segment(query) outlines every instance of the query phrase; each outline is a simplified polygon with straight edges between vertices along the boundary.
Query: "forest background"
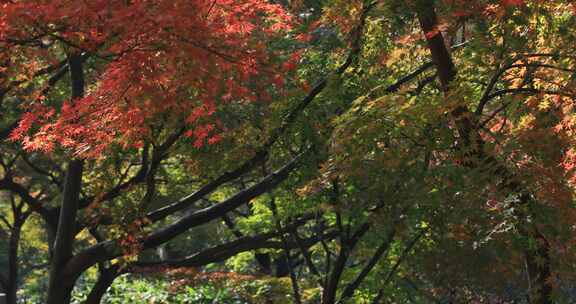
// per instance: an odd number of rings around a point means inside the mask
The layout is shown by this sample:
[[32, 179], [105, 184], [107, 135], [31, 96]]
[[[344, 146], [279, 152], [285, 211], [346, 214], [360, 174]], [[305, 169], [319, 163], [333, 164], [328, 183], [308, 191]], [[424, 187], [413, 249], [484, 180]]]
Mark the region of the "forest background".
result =
[[0, 9], [0, 289], [9, 303], [355, 303], [574, 303], [576, 299], [576, 212], [574, 200], [576, 176], [576, 48], [576, 5], [569, 0], [277, 0], [92, 0], [1, 0]]

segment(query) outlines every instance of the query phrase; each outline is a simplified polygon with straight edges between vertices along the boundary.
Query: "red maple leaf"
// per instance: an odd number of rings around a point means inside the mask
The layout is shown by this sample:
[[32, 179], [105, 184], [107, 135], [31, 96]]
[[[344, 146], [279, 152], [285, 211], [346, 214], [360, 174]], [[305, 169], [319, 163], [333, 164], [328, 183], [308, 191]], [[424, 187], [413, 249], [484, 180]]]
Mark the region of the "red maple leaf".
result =
[[[47, 151], [60, 146], [82, 157], [97, 157], [108, 147], [115, 144], [125, 147], [138, 147], [150, 134], [150, 127], [160, 120], [170, 119], [187, 125], [196, 147], [219, 142], [220, 138], [213, 126], [214, 114], [222, 103], [237, 101], [255, 101], [261, 88], [274, 84], [281, 88], [285, 74], [296, 69], [300, 54], [296, 53], [283, 63], [273, 59], [276, 55], [267, 46], [267, 40], [286, 36], [286, 32], [291, 30], [293, 22], [291, 15], [280, 5], [264, 0], [166, 0], [133, 2], [98, 0], [73, 3], [65, 0], [41, 1], [0, 1], [0, 45], [7, 38], [14, 42], [29, 40], [31, 33], [24, 29], [36, 24], [58, 24], [59, 35], [71, 46], [114, 57], [109, 63], [98, 66], [93, 72], [95, 81], [86, 84], [90, 89], [85, 97], [69, 103], [46, 103], [45, 109], [28, 106], [19, 126], [10, 138], [24, 142], [25, 149]], [[26, 49], [25, 55], [34, 58], [13, 69], [27, 71], [22, 77], [29, 77], [45, 67], [38, 63], [63, 61], [61, 54], [44, 50]], [[12, 55], [4, 52], [13, 48], [3, 45], [0, 57]], [[262, 74], [263, 69], [278, 72]], [[257, 77], [259, 86], [252, 85]]]

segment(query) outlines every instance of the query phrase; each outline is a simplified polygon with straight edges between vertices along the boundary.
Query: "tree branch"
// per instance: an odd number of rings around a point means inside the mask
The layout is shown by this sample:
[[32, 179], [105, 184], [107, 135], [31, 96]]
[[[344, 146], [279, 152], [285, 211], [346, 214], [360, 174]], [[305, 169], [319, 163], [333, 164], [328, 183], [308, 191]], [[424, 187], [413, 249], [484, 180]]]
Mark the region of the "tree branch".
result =
[[[252, 236], [244, 236], [233, 241], [206, 249], [200, 252], [178, 260], [147, 263], [137, 263], [133, 266], [142, 267], [156, 267], [158, 266], [171, 268], [188, 267], [199, 267], [210, 263], [221, 262], [239, 253], [247, 251], [251, 251], [259, 249], [282, 249], [287, 248], [291, 249], [299, 247], [296, 242], [290, 242], [284, 243], [281, 241], [273, 241], [269, 239], [280, 236], [279, 235], [292, 227], [298, 226], [303, 224], [312, 217], [298, 220], [287, 227], [281, 232], [276, 231]], [[303, 240], [304, 246], [310, 247], [322, 240], [336, 238], [337, 231], [330, 231], [320, 236], [316, 236]]]
[[354, 295], [355, 290], [359, 287], [362, 282], [372, 270], [373, 268], [388, 250], [391, 244], [397, 229], [393, 226], [382, 243], [377, 249], [368, 262], [365, 266], [352, 282], [347, 285], [342, 294], [338, 303], [342, 303]]
[[[301, 159], [305, 155], [305, 151], [283, 167], [265, 178], [259, 183], [239, 192], [233, 196], [218, 204], [197, 211], [182, 218], [174, 223], [162, 228], [151, 234], [141, 240], [142, 249], [147, 249], [156, 247], [168, 241], [189, 229], [221, 217], [225, 214], [276, 186], [288, 177], [290, 172], [298, 166]], [[66, 266], [66, 275], [73, 279], [77, 278], [82, 272], [91, 266], [99, 262], [112, 259], [121, 255], [121, 251], [115, 241], [106, 241], [95, 245], [88, 248], [79, 253], [68, 262]]]
[[484, 92], [474, 113], [477, 116], [481, 115], [489, 101], [494, 98], [496, 93], [492, 94], [491, 93], [501, 76], [508, 70], [515, 68], [525, 67], [540, 68], [546, 68], [553, 69], [566, 72], [574, 72], [575, 70], [542, 63], [515, 64], [513, 63], [522, 58], [520, 56], [510, 60], [501, 68], [496, 71], [491, 79]]
[[275, 172], [269, 175], [263, 180], [257, 184], [239, 192], [235, 195], [221, 203], [197, 211], [184, 217], [175, 223], [150, 235], [143, 243], [144, 247], [155, 247], [179, 234], [185, 230], [205, 223], [217, 218], [221, 217], [228, 212], [240, 206], [258, 196], [273, 188], [288, 177], [290, 172], [297, 167], [305, 152], [292, 159], [292, 160], [282, 168]]
[[514, 88], [510, 89], [505, 89], [497, 91], [487, 97], [487, 100], [489, 100], [509, 94], [521, 94], [534, 95], [538, 94], [555, 95], [573, 97], [573, 95], [566, 93], [558, 91], [552, 90], [541, 90], [533, 88]]
[[342, 229], [340, 229], [341, 245], [340, 251], [328, 278], [322, 296], [322, 304], [330, 304], [335, 302], [336, 295], [342, 274], [346, 266], [346, 263], [351, 252], [358, 242], [369, 229], [370, 227], [369, 223], [365, 223], [359, 227], [350, 238], [344, 237], [342, 234]]
[[5, 179], [0, 180], [0, 190], [8, 190], [16, 194], [23, 200], [24, 200], [30, 209], [40, 214], [50, 227], [55, 228], [57, 223], [57, 214], [53, 213], [50, 209], [45, 208], [41, 202], [30, 194], [28, 190], [21, 185], [8, 178], [3, 178]]
[[[326, 76], [316, 83], [308, 93], [283, 119], [279, 127], [273, 130], [269, 138], [257, 151], [253, 157], [245, 162], [235, 170], [225, 173], [195, 192], [177, 202], [174, 203], [147, 215], [150, 220], [157, 221], [177, 212], [185, 209], [206, 195], [212, 192], [223, 184], [231, 181], [245, 174], [267, 159], [270, 149], [277, 141], [293, 124], [302, 111], [326, 88], [328, 76]], [[367, 7], [362, 13], [361, 22], [353, 34], [353, 46], [344, 63], [333, 72], [339, 74], [343, 74], [353, 62], [356, 57], [360, 55], [362, 33], [369, 10], [375, 6], [376, 1]]]
[[393, 266], [384, 280], [381, 288], [376, 297], [373, 299], [372, 304], [378, 304], [381, 300], [384, 295], [384, 288], [392, 278], [398, 268], [403, 261], [427, 230], [428, 229], [421, 229], [417, 236], [408, 244], [401, 254], [399, 258]]

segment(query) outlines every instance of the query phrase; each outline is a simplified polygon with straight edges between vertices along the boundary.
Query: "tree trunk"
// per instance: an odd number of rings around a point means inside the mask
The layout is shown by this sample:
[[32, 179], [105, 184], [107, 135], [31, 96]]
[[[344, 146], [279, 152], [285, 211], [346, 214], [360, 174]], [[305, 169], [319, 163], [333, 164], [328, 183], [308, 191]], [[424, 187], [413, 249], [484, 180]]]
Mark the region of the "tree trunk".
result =
[[12, 228], [9, 242], [8, 271], [8, 275], [7, 284], [5, 292], [6, 302], [8, 304], [17, 304], [18, 277], [19, 279], [18, 268], [18, 252], [21, 230], [22, 226], [25, 222], [25, 218], [23, 218], [19, 215], [15, 215], [17, 216]]
[[[75, 282], [75, 278], [64, 277], [62, 272], [72, 255], [72, 251], [76, 232], [76, 219], [81, 189], [81, 183], [83, 167], [83, 161], [79, 159], [75, 159], [69, 162], [64, 185], [63, 197], [58, 222], [58, 227], [56, 233], [49, 277], [49, 283], [47, 299], [47, 304], [65, 304], [70, 303], [71, 293]], [[69, 54], [69, 66], [72, 89], [72, 99], [75, 100], [83, 97], [84, 93], [84, 81], [82, 57], [80, 53]]]
[[[535, 304], [552, 304], [550, 297], [553, 289], [550, 280], [551, 276], [550, 265], [549, 244], [533, 223], [526, 223], [527, 214], [517, 214], [520, 220], [519, 229], [521, 234], [533, 238], [538, 243], [535, 251], [528, 249], [524, 253], [528, 270], [531, 296], [531, 302]], [[519, 205], [529, 205], [530, 197], [518, 183], [513, 181], [512, 176], [503, 165], [499, 164], [497, 160], [486, 155], [483, 150], [484, 143], [477, 132], [472, 114], [465, 106], [459, 106], [450, 113], [456, 123], [463, 148], [468, 150], [470, 155], [475, 156], [481, 163], [494, 165], [498, 172], [505, 181], [501, 187], [501, 190], [513, 193], [520, 194], [521, 198]], [[438, 29], [438, 24], [434, 6], [434, 0], [420, 0], [418, 4], [418, 17], [422, 29], [425, 34], [432, 59], [438, 70], [438, 75], [443, 91], [448, 94], [450, 84], [456, 75], [456, 71], [450, 54], [442, 36]], [[477, 163], [470, 162], [465, 164], [470, 167], [478, 167]], [[473, 137], [476, 141], [472, 142]]]

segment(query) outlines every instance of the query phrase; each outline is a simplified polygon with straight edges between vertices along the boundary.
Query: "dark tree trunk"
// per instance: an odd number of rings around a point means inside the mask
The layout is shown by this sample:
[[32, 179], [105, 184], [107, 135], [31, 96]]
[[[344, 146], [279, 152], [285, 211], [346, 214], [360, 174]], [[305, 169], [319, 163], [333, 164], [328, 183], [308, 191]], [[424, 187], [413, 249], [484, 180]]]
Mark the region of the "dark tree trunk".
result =
[[275, 268], [275, 277], [285, 277], [289, 275], [289, 267], [287, 259], [283, 257], [278, 257], [278, 258], [274, 260]]
[[[69, 161], [64, 187], [62, 203], [60, 210], [58, 226], [56, 233], [51, 262], [47, 300], [47, 304], [66, 304], [70, 302], [71, 293], [75, 283], [75, 278], [65, 277], [63, 271], [67, 263], [72, 256], [72, 252], [77, 224], [76, 219], [78, 208], [81, 189], [81, 183], [83, 168], [83, 161], [79, 159]], [[69, 66], [72, 89], [72, 99], [75, 100], [83, 97], [84, 91], [84, 81], [82, 57], [79, 53], [69, 55]]]
[[17, 214], [16, 219], [11, 230], [10, 241], [9, 239], [8, 272], [8, 278], [6, 284], [6, 304], [16, 304], [17, 302], [18, 279], [19, 279], [18, 265], [19, 261], [18, 253], [21, 231], [22, 226], [24, 223], [26, 218], [19, 214]]
[[[535, 304], [552, 304], [550, 297], [552, 292], [549, 248], [549, 244], [533, 223], [526, 222], [527, 214], [516, 212], [520, 221], [519, 228], [521, 235], [533, 238], [537, 243], [537, 250], [527, 249], [524, 254], [528, 270], [531, 296], [531, 302]], [[521, 201], [517, 204], [527, 206], [530, 202], [530, 197], [514, 179], [507, 169], [495, 159], [486, 155], [483, 150], [484, 143], [479, 135], [471, 112], [464, 106], [459, 106], [450, 113], [456, 123], [462, 147], [471, 152], [467, 153], [480, 161], [479, 163], [469, 162], [464, 165], [474, 168], [481, 164], [492, 165], [505, 182], [501, 185], [501, 190], [521, 195]], [[419, 0], [418, 18], [422, 29], [425, 34], [432, 59], [437, 68], [440, 82], [445, 93], [449, 92], [449, 86], [456, 75], [456, 70], [450, 54], [442, 36], [438, 29], [438, 23], [433, 0]], [[471, 138], [476, 138], [475, 142], [471, 142]]]

